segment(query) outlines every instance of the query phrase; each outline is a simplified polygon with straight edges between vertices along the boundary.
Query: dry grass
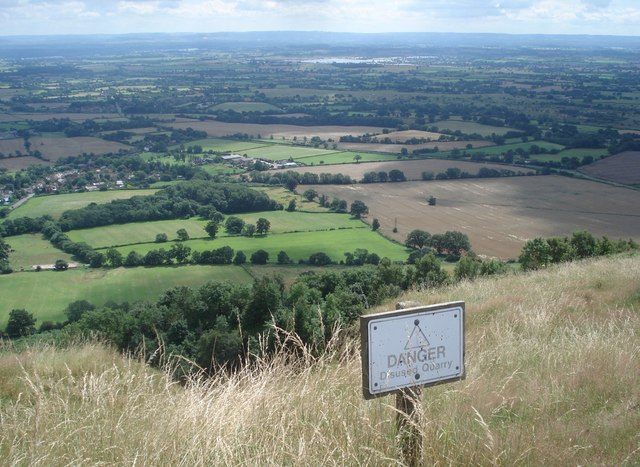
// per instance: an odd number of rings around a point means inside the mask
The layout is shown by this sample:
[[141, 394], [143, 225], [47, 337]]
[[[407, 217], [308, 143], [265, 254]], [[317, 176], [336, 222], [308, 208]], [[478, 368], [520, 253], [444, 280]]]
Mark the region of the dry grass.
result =
[[[195, 381], [185, 387], [172, 384], [166, 376], [97, 345], [87, 344], [66, 349], [47, 348], [0, 354], [0, 459], [8, 465], [398, 465], [394, 433], [394, 400], [392, 396], [364, 402], [360, 389], [360, 363], [355, 339], [346, 337], [323, 358], [291, 360], [285, 352], [229, 378], [219, 377], [205, 383]], [[463, 284], [433, 292], [414, 292], [402, 298], [428, 303], [465, 299], [467, 313], [466, 352], [467, 380], [424, 390], [422, 404], [423, 465], [638, 465], [640, 461], [640, 340], [640, 257], [628, 257], [566, 265], [541, 272]]]

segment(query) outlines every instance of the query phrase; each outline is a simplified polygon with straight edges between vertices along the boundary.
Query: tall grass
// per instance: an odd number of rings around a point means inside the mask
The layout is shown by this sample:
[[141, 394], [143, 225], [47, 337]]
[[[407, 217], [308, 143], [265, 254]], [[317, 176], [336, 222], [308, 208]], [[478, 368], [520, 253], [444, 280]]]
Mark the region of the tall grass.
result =
[[[320, 359], [303, 352], [295, 359], [284, 350], [233, 375], [176, 385], [165, 373], [154, 371], [134, 359], [126, 359], [104, 346], [88, 343], [67, 348], [44, 347], [12, 352], [9, 348], [0, 353], [0, 464], [18, 465], [399, 465], [394, 429], [395, 413], [393, 396], [365, 402], [361, 397], [359, 352], [356, 337], [347, 332]], [[467, 379], [460, 382], [425, 389], [420, 406], [424, 465], [638, 465], [640, 461], [640, 257], [567, 264], [541, 272], [462, 284], [438, 291], [413, 292], [402, 298], [428, 303], [465, 299], [467, 315], [466, 350]]]

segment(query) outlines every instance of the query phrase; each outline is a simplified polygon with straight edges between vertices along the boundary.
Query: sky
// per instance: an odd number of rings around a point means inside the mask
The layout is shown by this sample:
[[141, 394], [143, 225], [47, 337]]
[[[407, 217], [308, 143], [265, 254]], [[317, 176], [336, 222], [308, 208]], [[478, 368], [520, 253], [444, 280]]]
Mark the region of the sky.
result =
[[268, 0], [264, 1], [254, 0], [0, 0], [0, 35], [111, 34], [153, 32], [233, 32], [256, 31], [314, 31], [371, 33], [382, 32], [474, 32], [524, 34], [640, 35], [640, 0]]

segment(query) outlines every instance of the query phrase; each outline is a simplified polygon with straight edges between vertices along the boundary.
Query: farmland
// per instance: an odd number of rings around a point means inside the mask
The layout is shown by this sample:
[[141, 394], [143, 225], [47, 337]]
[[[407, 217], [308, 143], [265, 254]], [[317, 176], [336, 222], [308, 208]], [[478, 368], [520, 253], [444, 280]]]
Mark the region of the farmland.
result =
[[337, 140], [346, 134], [361, 135], [368, 133], [382, 133], [383, 128], [366, 126], [355, 126], [346, 128], [341, 126], [301, 126], [281, 124], [264, 124], [238, 123], [230, 123], [215, 121], [207, 121], [203, 122], [196, 120], [188, 120], [168, 124], [173, 128], [185, 129], [190, 127], [196, 130], [205, 131], [210, 137], [222, 137], [232, 135], [239, 133], [244, 133], [251, 135], [255, 138], [272, 136], [276, 139], [280, 139], [293, 140], [294, 137], [301, 140], [305, 137], [310, 138], [317, 136], [323, 139], [332, 139]]
[[16, 271], [24, 270], [29, 271], [35, 266], [40, 265], [53, 265], [57, 259], [62, 259], [70, 263], [73, 261], [72, 256], [57, 249], [48, 241], [43, 239], [41, 234], [25, 234], [11, 237], [9, 244], [13, 250], [10, 257], [12, 268]]
[[[69, 237], [74, 241], [87, 243], [95, 248], [103, 248], [120, 245], [129, 245], [139, 243], [153, 243], [157, 233], [166, 233], [170, 240], [175, 238], [175, 232], [182, 228], [186, 229], [191, 238], [207, 238], [208, 236], [204, 229], [207, 220], [193, 218], [191, 219], [172, 220], [115, 225], [89, 229], [76, 230], [69, 233]], [[316, 214], [299, 212], [269, 211], [269, 212], [235, 215], [246, 222], [255, 224], [259, 217], [267, 218], [271, 224], [270, 235], [291, 232], [309, 232], [323, 230], [352, 229], [366, 227], [363, 223], [347, 215], [330, 213]], [[225, 233], [221, 230], [217, 237], [225, 237]], [[220, 239], [214, 242], [228, 241]], [[153, 247], [160, 247], [164, 245], [157, 245]]]
[[[261, 248], [271, 255], [265, 272], [274, 267], [278, 251], [285, 251], [295, 263], [320, 250], [339, 263], [345, 252], [361, 248], [403, 262], [409, 253], [401, 244], [415, 227], [434, 233], [456, 230], [467, 234], [478, 255], [516, 259], [525, 240], [538, 236], [566, 235], [579, 228], [612, 238], [638, 238], [638, 191], [577, 179], [582, 174], [637, 186], [637, 152], [640, 145], [640, 110], [633, 104], [638, 97], [636, 46], [621, 39], [597, 38], [598, 44], [623, 43], [623, 47], [612, 49], [575, 38], [576, 48], [548, 37], [554, 47], [541, 47], [537, 39], [523, 38], [496, 46], [503, 39], [475, 36], [461, 48], [439, 37], [385, 37], [386, 46], [361, 36], [353, 44], [326, 34], [315, 47], [286, 48], [267, 34], [247, 43], [206, 38], [206, 48], [197, 37], [160, 38], [158, 43], [129, 37], [126, 48], [73, 44], [77, 53], [46, 58], [29, 43], [18, 49], [0, 49], [4, 77], [0, 93], [0, 175], [1, 215], [10, 219], [48, 215], [56, 219], [66, 210], [152, 192], [149, 187], [176, 186], [190, 180], [207, 180], [212, 183], [246, 183], [267, 167], [257, 160], [297, 162], [297, 172], [340, 173], [359, 181], [368, 172], [402, 171], [411, 182], [314, 186], [287, 182], [287, 175], [262, 179], [268, 186], [255, 187], [286, 207], [294, 199], [296, 212], [277, 211], [239, 215], [250, 224], [265, 216], [272, 224], [267, 236], [228, 236], [221, 227], [214, 241], [203, 230], [212, 207], [181, 203], [185, 210], [167, 220], [64, 232], [71, 242], [84, 242], [101, 253], [113, 245], [124, 253], [172, 247], [179, 229], [186, 228], [192, 252], [229, 246], [248, 255]], [[34, 280], [41, 276], [18, 270], [73, 257], [53, 248], [40, 235], [16, 235], [6, 240], [15, 249], [9, 256], [16, 282]], [[348, 201], [363, 200], [370, 210], [363, 222], [336, 214], [300, 196], [307, 188]], [[575, 177], [543, 176], [421, 181], [454, 168], [472, 177], [482, 168], [528, 173], [561, 174]], [[126, 287], [144, 288], [151, 270], [81, 270], [47, 277], [94, 277], [108, 285], [110, 274], [132, 274]], [[233, 163], [216, 158], [228, 153], [248, 156]], [[36, 196], [12, 212], [7, 206], [31, 195]], [[380, 221], [382, 236], [368, 227], [375, 217]], [[135, 296], [114, 286], [108, 290], [115, 296]], [[170, 241], [156, 244], [157, 233], [166, 233]], [[94, 294], [100, 299], [106, 293], [94, 288], [82, 297]], [[157, 270], [199, 271], [163, 266]], [[71, 195], [38, 196], [58, 191]], [[137, 191], [119, 191], [123, 183]], [[436, 206], [428, 206], [428, 197], [436, 198]], [[18, 287], [27, 297], [34, 292]], [[77, 297], [76, 287], [66, 296]]]
[[360, 180], [368, 172], [373, 172], [397, 170], [401, 170], [405, 175], [408, 180], [421, 180], [423, 171], [431, 171], [434, 175], [445, 171], [449, 168], [458, 168], [475, 176], [480, 168], [487, 168], [497, 170], [511, 170], [515, 172], [520, 172], [524, 174], [535, 174], [535, 170], [522, 166], [512, 166], [499, 164], [479, 163], [455, 160], [425, 159], [419, 160], [406, 160], [400, 161], [396, 160], [385, 162], [375, 162], [344, 165], [306, 167], [300, 167], [292, 170], [302, 173], [307, 172], [319, 174], [322, 173], [341, 173], [345, 175], [349, 175], [353, 180]]
[[75, 137], [71, 138], [51, 137], [34, 137], [30, 139], [33, 149], [38, 150], [42, 153], [43, 157], [51, 161], [55, 161], [63, 157], [73, 156], [85, 153], [102, 154], [118, 152], [120, 150], [130, 150], [129, 146], [93, 137]]
[[583, 173], [604, 179], [625, 184], [640, 185], [640, 152], [630, 152], [632, 151], [618, 154], [596, 162], [588, 166], [581, 169]]
[[97, 305], [102, 305], [108, 302], [133, 302], [143, 300], [156, 300], [165, 290], [179, 285], [192, 286], [199, 286], [211, 280], [228, 281], [236, 283], [250, 283], [252, 278], [243, 267], [229, 266], [191, 266], [155, 268], [122, 268], [106, 270], [97, 270], [79, 269], [60, 272], [48, 271], [12, 274], [0, 277], [0, 288], [3, 292], [0, 298], [0, 328], [4, 328], [10, 310], [16, 308], [27, 309], [38, 317], [39, 322], [48, 320], [65, 321], [64, 309], [70, 302], [78, 300], [87, 300]]
[[[354, 251], [360, 248], [367, 249], [369, 253], [375, 253], [381, 258], [386, 257], [393, 261], [405, 261], [410, 251], [403, 246], [392, 242], [367, 228], [363, 224], [362, 228], [354, 229], [330, 230], [306, 232], [295, 232], [283, 234], [272, 234], [262, 237], [249, 237], [237, 236], [212, 239], [200, 239], [181, 242], [195, 251], [214, 250], [228, 245], [236, 252], [243, 251], [248, 259], [256, 250], [265, 250], [269, 255], [269, 262], [275, 262], [279, 252], [284, 251], [295, 262], [308, 259], [311, 254], [321, 252], [327, 254], [334, 263], [345, 259], [344, 253]], [[168, 249], [171, 245], [151, 243], [146, 243], [115, 248], [126, 256], [131, 250], [143, 255], [150, 251], [161, 248]]]
[[116, 199], [127, 199], [133, 196], [146, 196], [154, 193], [158, 190], [152, 189], [150, 190], [125, 190], [101, 192], [101, 191], [86, 193], [75, 193], [56, 195], [37, 197], [31, 199], [26, 203], [14, 210], [9, 214], [9, 218], [26, 217], [31, 217], [33, 218], [45, 215], [49, 215], [56, 219], [66, 210], [81, 208], [91, 203], [107, 203]]
[[[374, 184], [351, 186], [312, 186], [320, 193], [350, 201], [361, 199], [369, 208], [369, 219], [377, 218], [381, 224], [381, 233], [402, 242], [412, 229], [421, 229], [433, 233], [442, 233], [448, 230], [457, 230], [467, 234], [475, 251], [480, 255], [507, 259], [517, 257], [524, 242], [535, 237], [565, 236], [576, 230], [586, 229], [599, 236], [606, 235], [612, 239], [622, 238], [640, 241], [640, 215], [637, 208], [640, 204], [640, 192], [628, 189], [603, 185], [596, 182], [553, 176], [507, 178]], [[427, 199], [430, 195], [437, 198], [437, 206], [428, 206]], [[391, 232], [395, 225], [398, 233]]]

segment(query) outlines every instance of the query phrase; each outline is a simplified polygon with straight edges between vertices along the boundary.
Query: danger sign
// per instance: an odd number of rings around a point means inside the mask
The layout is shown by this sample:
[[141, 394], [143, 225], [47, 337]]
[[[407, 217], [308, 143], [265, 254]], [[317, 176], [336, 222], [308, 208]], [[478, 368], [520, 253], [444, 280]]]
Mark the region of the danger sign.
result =
[[363, 316], [360, 319], [362, 346], [363, 396], [368, 399], [409, 387], [430, 385], [464, 379], [464, 302], [452, 302], [443, 304], [412, 308]]

